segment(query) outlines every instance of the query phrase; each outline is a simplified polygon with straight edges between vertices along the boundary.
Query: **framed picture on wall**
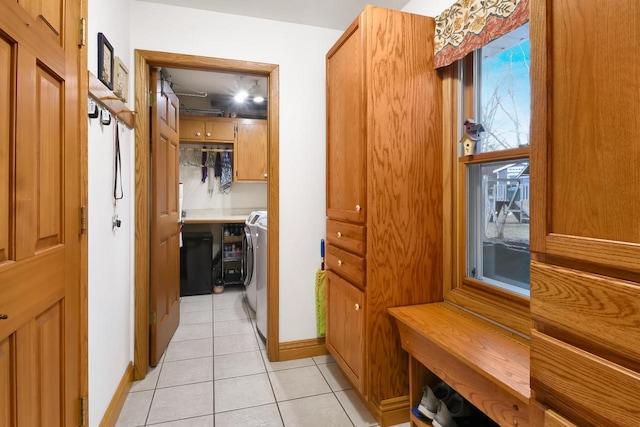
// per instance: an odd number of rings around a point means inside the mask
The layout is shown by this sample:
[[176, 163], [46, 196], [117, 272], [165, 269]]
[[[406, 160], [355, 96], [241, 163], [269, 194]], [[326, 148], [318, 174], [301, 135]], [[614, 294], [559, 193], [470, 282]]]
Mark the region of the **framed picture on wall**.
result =
[[113, 81], [114, 61], [113, 48], [103, 33], [98, 33], [98, 77], [109, 89], [113, 90]]
[[114, 94], [118, 97], [124, 102], [126, 102], [128, 97], [128, 84], [129, 80], [127, 67], [123, 63], [119, 57], [115, 57], [114, 62], [114, 73], [113, 88]]

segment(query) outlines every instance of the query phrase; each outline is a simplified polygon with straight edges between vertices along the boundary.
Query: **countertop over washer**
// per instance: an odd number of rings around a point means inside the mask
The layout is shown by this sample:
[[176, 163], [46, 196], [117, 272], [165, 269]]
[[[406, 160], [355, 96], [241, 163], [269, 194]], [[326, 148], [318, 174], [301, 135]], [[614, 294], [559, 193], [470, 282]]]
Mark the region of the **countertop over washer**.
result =
[[185, 224], [212, 223], [244, 223], [251, 212], [257, 210], [267, 210], [264, 208], [230, 208], [228, 209], [191, 209], [185, 210], [182, 220]]

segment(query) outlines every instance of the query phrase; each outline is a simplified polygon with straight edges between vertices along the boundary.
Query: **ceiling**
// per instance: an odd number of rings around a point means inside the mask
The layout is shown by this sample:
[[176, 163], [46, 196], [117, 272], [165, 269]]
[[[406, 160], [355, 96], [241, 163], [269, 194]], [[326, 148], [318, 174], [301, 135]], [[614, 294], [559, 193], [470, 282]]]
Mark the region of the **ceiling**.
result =
[[[265, 118], [266, 114], [268, 86], [268, 78], [246, 75], [209, 72], [171, 68], [166, 70], [170, 76], [174, 91], [178, 94], [182, 112], [189, 114], [219, 115], [223, 112], [235, 112], [242, 117]], [[367, 4], [394, 9], [402, 9], [410, 0], [244, 0], [240, 1], [218, 0], [145, 0], [149, 2], [218, 12], [340, 30], [346, 29]], [[241, 104], [233, 102], [233, 96], [241, 89], [247, 90], [251, 96], [259, 95], [265, 97], [265, 102], [258, 104], [251, 102], [251, 98]]]
[[345, 30], [367, 4], [398, 10], [403, 8], [410, 0], [268, 0], [145, 0], [150, 2], [217, 12], [279, 21], [341, 30]]

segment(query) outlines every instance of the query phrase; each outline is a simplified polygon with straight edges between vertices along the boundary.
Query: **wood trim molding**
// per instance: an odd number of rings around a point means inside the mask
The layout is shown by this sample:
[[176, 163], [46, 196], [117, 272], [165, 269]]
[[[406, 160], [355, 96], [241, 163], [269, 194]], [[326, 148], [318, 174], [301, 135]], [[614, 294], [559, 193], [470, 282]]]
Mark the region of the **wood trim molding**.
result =
[[116, 389], [109, 405], [106, 410], [101, 422], [99, 423], [100, 427], [111, 427], [115, 425], [121, 412], [133, 382], [134, 369], [132, 364], [130, 361]]
[[279, 344], [279, 360], [282, 361], [319, 356], [329, 354], [325, 346], [325, 337], [321, 337], [317, 338], [297, 341], [292, 341]]
[[135, 294], [134, 380], [139, 380], [145, 377], [149, 364], [149, 258], [149, 213], [148, 209], [149, 193], [149, 142], [148, 111], [149, 106], [148, 91], [149, 69], [153, 66], [175, 67], [206, 71], [249, 73], [269, 77], [269, 102], [268, 123], [269, 127], [268, 170], [268, 197], [267, 201], [269, 237], [268, 244], [268, 270], [267, 355], [271, 361], [279, 361], [279, 183], [279, 66], [272, 64], [143, 50], [135, 50], [135, 109], [138, 113], [135, 123]]

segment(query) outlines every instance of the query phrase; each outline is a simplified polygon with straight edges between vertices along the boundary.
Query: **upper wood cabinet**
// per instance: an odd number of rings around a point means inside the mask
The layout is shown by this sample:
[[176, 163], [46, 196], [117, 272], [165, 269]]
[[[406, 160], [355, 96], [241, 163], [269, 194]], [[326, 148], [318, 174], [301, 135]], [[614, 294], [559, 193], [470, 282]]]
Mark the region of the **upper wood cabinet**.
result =
[[635, 217], [640, 210], [638, 187], [640, 183], [640, 145], [638, 141], [640, 93], [638, 89], [639, 65], [634, 53], [640, 45], [640, 11], [636, 0], [620, 0], [613, 9], [605, 2], [590, 0], [578, 2], [532, 2], [532, 88], [533, 92], [532, 141], [532, 189], [536, 196], [531, 207], [542, 214], [532, 217], [531, 244], [532, 251], [640, 273], [640, 222]]
[[181, 116], [180, 121], [180, 140], [185, 141], [192, 141], [197, 142], [201, 141], [208, 142], [234, 142], [236, 138], [237, 127], [236, 123], [233, 119], [202, 117], [191, 117]]
[[542, 407], [550, 409], [557, 417], [545, 418], [544, 425], [601, 425], [640, 426], [637, 401], [640, 396], [640, 352], [637, 344], [640, 309], [640, 223], [636, 217], [640, 203], [637, 189], [640, 185], [640, 146], [637, 133], [640, 126], [638, 78], [640, 70], [635, 54], [640, 48], [640, 10], [637, 0], [621, 0], [612, 5], [598, 0], [564, 1], [531, 0], [532, 88], [531, 183], [531, 249], [532, 253], [531, 280], [531, 378], [532, 394]]
[[235, 181], [267, 181], [267, 170], [268, 128], [266, 120], [257, 120], [241, 119], [238, 123], [237, 141], [235, 147], [234, 164], [235, 162]]
[[327, 258], [328, 280], [327, 347], [344, 373], [367, 403], [382, 426], [396, 424], [409, 418], [408, 367], [397, 329], [386, 309], [391, 307], [438, 301], [442, 299], [442, 154], [441, 80], [433, 67], [434, 20], [428, 17], [368, 6], [329, 51], [326, 58], [327, 100]]
[[366, 112], [364, 94], [364, 56], [361, 45], [363, 34], [359, 24], [350, 28], [340, 42], [339, 48], [334, 48], [327, 56], [327, 168], [327, 214], [330, 218], [363, 223], [366, 214], [366, 132], [364, 125], [366, 118]]

